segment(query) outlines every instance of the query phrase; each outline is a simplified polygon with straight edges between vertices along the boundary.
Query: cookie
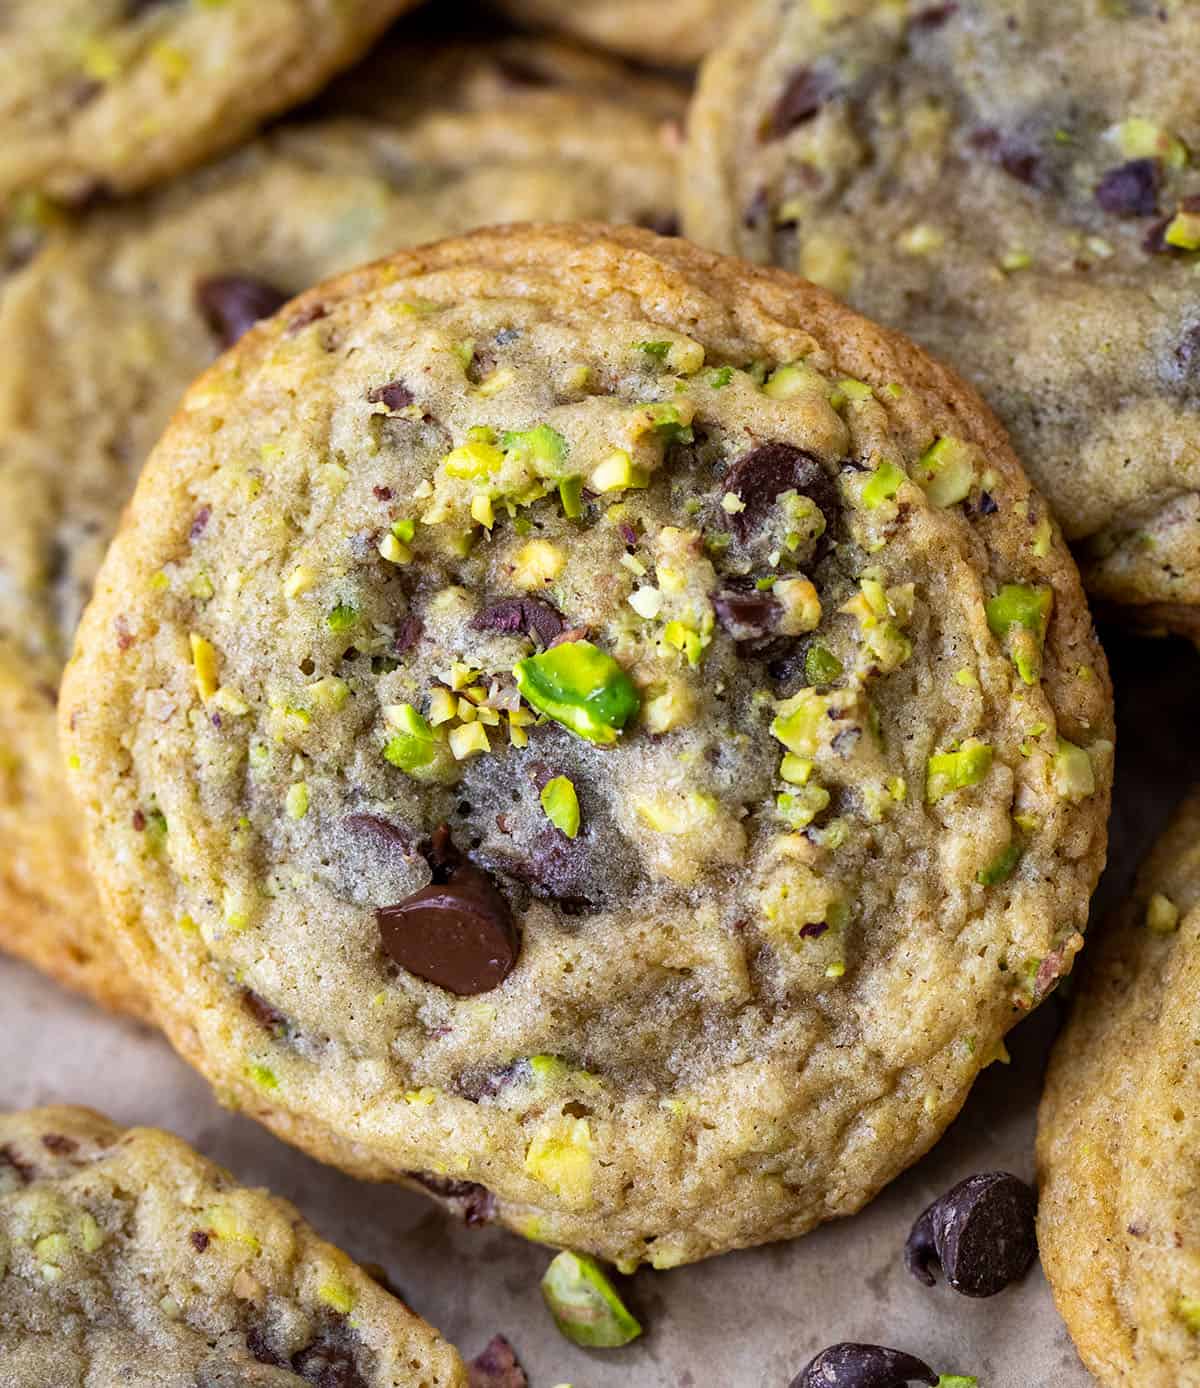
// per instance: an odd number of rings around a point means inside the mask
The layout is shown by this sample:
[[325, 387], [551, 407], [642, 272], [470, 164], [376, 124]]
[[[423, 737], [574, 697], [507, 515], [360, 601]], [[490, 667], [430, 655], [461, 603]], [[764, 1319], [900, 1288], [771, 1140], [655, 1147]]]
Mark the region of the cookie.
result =
[[344, 1388], [466, 1388], [467, 1375], [457, 1353], [428, 1325], [338, 1249], [324, 1242], [291, 1205], [262, 1189], [249, 1189], [173, 1135], [150, 1128], [123, 1129], [88, 1109], [55, 1107], [0, 1115], [0, 1375], [7, 1388], [128, 1384], [132, 1388], [282, 1388], [337, 1384]]
[[1039, 1118], [1038, 1158], [1041, 1193], [1038, 1246], [1055, 1299], [1087, 1368], [1105, 1385], [1146, 1388], [1190, 1388], [1200, 1382], [1200, 1251], [1194, 1231], [1196, 1144], [1193, 1064], [1197, 1043], [1195, 1000], [1200, 968], [1200, 793], [1192, 792], [1145, 863], [1130, 899], [1092, 948], [1069, 1024], [1054, 1050]]
[[577, 4], [570, 0], [496, 0], [497, 8], [516, 22], [566, 33], [589, 43], [607, 48], [656, 67], [684, 67], [697, 61], [718, 41], [729, 22], [730, 6], [717, 0], [608, 0], [602, 5]]
[[859, 1206], [936, 1139], [1009, 1028], [1070, 968], [1104, 851], [1112, 733], [1108, 678], [1068, 553], [989, 413], [951, 373], [810, 285], [637, 230], [594, 226], [505, 228], [396, 256], [310, 291], [247, 336], [193, 387], [147, 465], [84, 618], [60, 702], [61, 726], [110, 928], [174, 1044], [234, 1101], [293, 1142], [364, 1177], [412, 1179], [459, 1206], [544, 1241], [660, 1268], [803, 1230]]
[[[138, 1012], [138, 994], [104, 938], [54, 754], [53, 708], [59, 673], [93, 576], [144, 458], [186, 386], [255, 315], [336, 271], [395, 248], [470, 227], [491, 217], [607, 216], [666, 224], [673, 218], [674, 158], [667, 102], [680, 111], [682, 98], [653, 81], [631, 82], [625, 106], [599, 97], [600, 74], [625, 71], [609, 60], [579, 60], [591, 86], [584, 92], [568, 50], [525, 44], [561, 75], [553, 89], [507, 82], [500, 63], [476, 48], [441, 57], [443, 102], [397, 123], [334, 121], [283, 130], [222, 163], [135, 204], [92, 217], [80, 231], [62, 236], [12, 282], [0, 313], [0, 336], [22, 345], [0, 364], [0, 507], [8, 519], [0, 574], [0, 827], [7, 849], [0, 871], [0, 944], [108, 1004]], [[414, 55], [394, 75], [422, 67]], [[599, 122], [594, 131], [580, 120], [586, 110]]]
[[989, 399], [1077, 549], [1086, 585], [1097, 600], [1119, 606], [1124, 619], [1197, 636], [1200, 580], [1200, 310], [1195, 289], [1200, 235], [1200, 123], [1191, 58], [1200, 43], [1200, 12], [1193, 4], [989, 4], [981, 0], [942, 5], [846, 0], [821, 6], [758, 0], [705, 71], [691, 119], [684, 184], [685, 230], [702, 243], [802, 272], [951, 361]]
[[72, 203], [99, 192], [127, 194], [243, 142], [263, 121], [299, 103], [363, 52], [391, 20], [415, 0], [235, 0], [179, 5], [163, 0], [8, 0], [0, 18], [0, 206], [21, 191], [35, 191]]

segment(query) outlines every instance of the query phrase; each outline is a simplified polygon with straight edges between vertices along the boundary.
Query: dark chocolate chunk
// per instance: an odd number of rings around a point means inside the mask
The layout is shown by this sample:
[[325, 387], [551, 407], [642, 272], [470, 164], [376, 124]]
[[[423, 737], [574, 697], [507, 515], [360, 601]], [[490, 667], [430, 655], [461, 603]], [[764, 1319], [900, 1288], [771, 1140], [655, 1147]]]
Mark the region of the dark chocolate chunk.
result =
[[636, 224], [644, 228], [666, 237], [677, 237], [682, 233], [678, 217], [671, 214], [651, 212], [637, 218]]
[[277, 1367], [286, 1368], [288, 1363], [272, 1349], [267, 1339], [266, 1333], [259, 1327], [251, 1326], [246, 1333], [246, 1347], [257, 1362]]
[[977, 1173], [961, 1182], [930, 1205], [914, 1224], [903, 1253], [908, 1270], [928, 1287], [936, 1281], [929, 1264], [939, 1263], [951, 1288], [972, 1298], [993, 1296], [1024, 1275], [1036, 1255], [1035, 1217], [1037, 1196], [1027, 1184], [1006, 1172]]
[[317, 1388], [368, 1388], [367, 1382], [359, 1372], [354, 1357], [346, 1350], [328, 1343], [318, 1341], [293, 1356], [292, 1367], [300, 1376]]
[[519, 937], [508, 903], [487, 874], [471, 864], [461, 862], [450, 870], [446, 881], [432, 883], [398, 903], [376, 911], [383, 947], [392, 960], [410, 973], [460, 996], [489, 992], [503, 982], [518, 961]]
[[562, 614], [550, 603], [538, 598], [526, 597], [500, 600], [483, 607], [471, 620], [471, 627], [476, 630], [488, 630], [508, 634], [523, 633], [546, 648], [564, 632], [565, 624]]
[[829, 527], [838, 510], [837, 485], [814, 456], [790, 444], [774, 442], [761, 445], [741, 457], [723, 478], [724, 491], [733, 493], [744, 505], [744, 509], [730, 517], [733, 530], [744, 542], [765, 518], [776, 498], [782, 493], [793, 489], [809, 497], [823, 513]]
[[198, 1252], [203, 1252], [208, 1249], [210, 1242], [210, 1235], [206, 1230], [196, 1229], [191, 1231], [189, 1239], [194, 1249]]
[[262, 280], [246, 274], [230, 274], [205, 277], [196, 281], [194, 288], [195, 304], [225, 349], [232, 346], [258, 321], [272, 315], [287, 301], [288, 295]]
[[999, 508], [997, 503], [989, 491], [981, 491], [979, 497], [977, 505], [977, 510], [980, 515], [990, 515], [996, 513]]
[[52, 1153], [59, 1156], [70, 1156], [78, 1150], [78, 1141], [61, 1134], [51, 1133], [42, 1135], [41, 1140], [45, 1148]]
[[972, 148], [984, 155], [1014, 179], [1029, 186], [1042, 187], [1046, 185], [1047, 175], [1043, 161], [1038, 151], [1014, 137], [1006, 137], [994, 128], [988, 127], [973, 132], [967, 141]]
[[1157, 216], [1159, 212], [1159, 191], [1161, 179], [1161, 164], [1155, 158], [1142, 158], [1133, 160], [1109, 170], [1103, 175], [1095, 191], [1096, 200], [1106, 212], [1122, 218]]
[[392, 851], [401, 856], [412, 856], [418, 851], [417, 836], [406, 826], [370, 813], [355, 813], [347, 816], [342, 822], [348, 832], [368, 838], [380, 848]]
[[814, 117], [820, 110], [838, 91], [838, 83], [834, 74], [828, 70], [806, 66], [798, 69], [791, 74], [771, 113], [768, 129], [769, 138], [777, 139]]
[[383, 385], [369, 389], [366, 396], [367, 403], [383, 403], [388, 410], [398, 411], [414, 403], [414, 396], [405, 383], [400, 380], [393, 380]]
[[422, 620], [416, 616], [408, 616], [398, 627], [393, 645], [394, 654], [402, 655], [414, 648], [419, 642], [423, 634], [424, 628]]
[[469, 1388], [528, 1388], [528, 1380], [518, 1361], [511, 1345], [504, 1336], [496, 1335], [485, 1348], [468, 1366], [468, 1376]]
[[253, 990], [243, 987], [241, 991], [242, 1006], [267, 1030], [277, 1034], [285, 1033], [288, 1029], [288, 1021], [284, 1014]]
[[876, 1345], [842, 1342], [820, 1352], [792, 1382], [791, 1388], [904, 1388], [913, 1381], [936, 1386], [939, 1377], [924, 1362], [904, 1352]]
[[779, 602], [767, 592], [740, 592], [727, 590], [715, 594], [712, 600], [716, 617], [722, 628], [738, 642], [761, 640], [774, 630], [780, 611]]
[[520, 855], [490, 854], [485, 859], [487, 865], [521, 882], [538, 898], [552, 901], [568, 915], [592, 914], [604, 906], [604, 897], [599, 888], [594, 854], [583, 837], [571, 841], [550, 824], [522, 844]]
[[475, 1182], [445, 1178], [422, 1172], [408, 1172], [409, 1178], [422, 1186], [444, 1204], [468, 1226], [477, 1227], [491, 1223], [495, 1213], [495, 1196], [485, 1187]]

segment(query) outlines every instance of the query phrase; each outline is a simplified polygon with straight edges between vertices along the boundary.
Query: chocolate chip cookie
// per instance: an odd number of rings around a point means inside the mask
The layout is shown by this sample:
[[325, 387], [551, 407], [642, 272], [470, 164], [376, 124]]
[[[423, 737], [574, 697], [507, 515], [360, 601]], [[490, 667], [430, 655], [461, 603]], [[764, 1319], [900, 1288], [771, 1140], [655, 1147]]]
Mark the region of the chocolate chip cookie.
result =
[[1078, 554], [1089, 591], [1143, 625], [1200, 634], [1200, 280], [1200, 108], [1195, 99], [1194, 56], [1200, 46], [1200, 12], [1194, 4], [1015, 3], [842, 0], [817, 4], [756, 0], [726, 46], [709, 61], [692, 116], [685, 184], [685, 230], [700, 242], [799, 271], [944, 356], [978, 386], [1009, 428], [1018, 454], [1053, 506]]
[[731, 12], [739, 7], [720, 0], [607, 0], [602, 4], [580, 4], [575, 0], [495, 0], [498, 9], [520, 23], [556, 30], [657, 67], [683, 67], [695, 62], [714, 46], [728, 25]]
[[413, 1180], [477, 1219], [496, 1218], [532, 1238], [660, 1267], [791, 1234], [858, 1207], [936, 1139], [1009, 1028], [1070, 968], [1104, 852], [1112, 737], [1109, 681], [1068, 552], [989, 412], [950, 372], [809, 284], [642, 231], [595, 226], [505, 228], [399, 255], [310, 291], [251, 332], [192, 388], [149, 463], [98, 580], [60, 699], [62, 729], [110, 927], [174, 1043], [237, 1103], [292, 1141], [363, 1176]]
[[457, 1354], [433, 1329], [338, 1250], [320, 1239], [290, 1204], [266, 1192], [238, 1186], [232, 1176], [168, 1133], [152, 1129], [123, 1129], [86, 1109], [61, 1107], [0, 1115], [0, 1379], [7, 1388], [125, 1384], [132, 1388], [305, 1388], [466, 1388], [467, 1375]]
[[298, 103], [363, 52], [388, 23], [416, 0], [206, 0], [202, 3], [177, 3], [173, 0], [7, 0], [0, 12], [0, 206], [21, 191], [42, 193], [72, 203], [97, 192], [124, 193], [141, 188], [243, 141], [266, 119]]
[[[282, 130], [229, 160], [130, 206], [92, 217], [13, 279], [0, 315], [0, 336], [21, 346], [0, 361], [0, 509], [6, 517], [6, 544], [0, 560], [0, 829], [7, 848], [0, 866], [0, 944], [110, 1005], [138, 1012], [140, 998], [104, 937], [61, 785], [52, 721], [60, 668], [97, 566], [142, 462], [187, 384], [256, 318], [298, 291], [359, 261], [489, 220], [574, 215], [670, 223], [674, 204], [673, 112], [681, 112], [682, 95], [657, 81], [632, 79], [615, 61], [579, 58], [558, 46], [525, 44], [526, 61], [558, 75], [553, 84], [508, 79], [505, 50], [455, 48], [431, 59], [442, 75], [440, 103], [396, 108], [389, 122], [341, 120]], [[393, 51], [388, 68], [401, 91], [427, 66], [424, 49]], [[153, 838], [159, 821], [150, 814], [142, 829]], [[595, 130], [580, 121], [585, 110], [598, 122]]]
[[1070, 1022], [1054, 1053], [1040, 1115], [1038, 1154], [1042, 1191], [1038, 1234], [1042, 1260], [1060, 1309], [1084, 1362], [1105, 1386], [1173, 1388], [1200, 1383], [1200, 1248], [1196, 1236], [1196, 995], [1200, 972], [1200, 793], [1193, 792], [1151, 854], [1128, 903], [1101, 934], [1088, 963]]

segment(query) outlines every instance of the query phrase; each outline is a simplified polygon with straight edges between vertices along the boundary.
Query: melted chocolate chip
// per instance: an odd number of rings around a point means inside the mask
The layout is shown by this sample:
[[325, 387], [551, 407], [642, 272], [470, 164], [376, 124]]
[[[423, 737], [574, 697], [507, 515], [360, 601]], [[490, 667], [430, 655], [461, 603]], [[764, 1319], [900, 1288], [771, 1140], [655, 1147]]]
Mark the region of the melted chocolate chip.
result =
[[731, 492], [743, 502], [745, 508], [731, 517], [731, 524], [739, 539], [745, 541], [766, 517], [776, 498], [782, 493], [793, 489], [809, 497], [823, 513], [829, 526], [838, 510], [838, 493], [835, 483], [814, 456], [790, 444], [773, 442], [760, 445], [739, 459], [723, 478], [725, 491]]
[[210, 1242], [210, 1234], [206, 1231], [197, 1229], [190, 1232], [189, 1239], [190, 1243], [197, 1252], [203, 1252], [208, 1249]]
[[977, 510], [980, 515], [988, 515], [995, 514], [999, 509], [998, 505], [989, 491], [981, 491], [979, 497], [977, 505]]
[[519, 938], [508, 903], [487, 874], [470, 864], [460, 862], [450, 869], [446, 881], [434, 882], [400, 902], [376, 911], [383, 947], [393, 961], [412, 974], [460, 996], [484, 993], [500, 985], [516, 964], [519, 951]]
[[939, 1377], [924, 1362], [907, 1353], [876, 1345], [842, 1342], [820, 1352], [792, 1382], [791, 1388], [904, 1388], [913, 1381], [936, 1386]]
[[511, 1345], [504, 1336], [496, 1335], [485, 1348], [468, 1366], [468, 1376], [469, 1388], [528, 1388], [528, 1380], [518, 1361]]
[[367, 403], [383, 403], [388, 410], [397, 411], [414, 403], [414, 396], [405, 383], [397, 379], [380, 386], [369, 389], [366, 395]]
[[319, 1341], [294, 1355], [291, 1368], [316, 1388], [370, 1388], [359, 1372], [354, 1358], [347, 1350]]
[[829, 70], [804, 66], [791, 74], [771, 113], [768, 128], [769, 138], [777, 139], [814, 117], [839, 89], [837, 79]]
[[246, 274], [227, 274], [198, 279], [194, 287], [194, 299], [197, 307], [225, 349], [232, 346], [258, 321], [271, 316], [287, 301], [288, 295], [262, 280]]
[[906, 1243], [904, 1255], [908, 1271], [929, 1287], [936, 1281], [929, 1264], [939, 1263], [951, 1288], [970, 1297], [992, 1297], [1025, 1274], [1036, 1253], [1035, 1217], [1037, 1200], [1031, 1188], [1014, 1176], [999, 1171], [970, 1176], [931, 1204], [916, 1221]]
[[551, 604], [541, 599], [526, 597], [501, 600], [483, 607], [472, 619], [470, 625], [474, 630], [489, 630], [506, 634], [524, 633], [545, 648], [563, 634], [565, 624], [562, 614]]
[[722, 628], [738, 642], [755, 641], [767, 637], [775, 627], [780, 611], [779, 602], [767, 592], [739, 592], [727, 590], [714, 595], [712, 600], [716, 617]]
[[572, 841], [551, 825], [547, 825], [522, 845], [521, 855], [493, 854], [486, 859], [487, 865], [521, 882], [539, 899], [552, 901], [567, 915], [593, 914], [604, 905], [604, 896], [598, 887], [595, 857], [583, 835]]
[[636, 224], [665, 237], [677, 237], [682, 233], [679, 218], [672, 214], [649, 212], [637, 218]]
[[59, 1156], [70, 1156], [78, 1150], [78, 1141], [61, 1134], [50, 1133], [42, 1136], [41, 1140], [45, 1148], [52, 1153]]
[[6, 1167], [12, 1170], [22, 1184], [27, 1184], [34, 1180], [36, 1173], [35, 1166], [19, 1157], [11, 1144], [0, 1146], [0, 1167]]
[[475, 1182], [445, 1178], [422, 1172], [408, 1172], [409, 1178], [423, 1187], [444, 1204], [468, 1226], [477, 1227], [491, 1223], [495, 1213], [495, 1196], [485, 1187]]
[[1159, 215], [1158, 195], [1161, 181], [1161, 165], [1157, 159], [1144, 158], [1133, 160], [1107, 171], [1095, 189], [1096, 200], [1103, 210], [1113, 215], [1127, 218]]
[[288, 1363], [272, 1349], [263, 1330], [256, 1326], [252, 1326], [246, 1333], [246, 1347], [257, 1362], [277, 1367], [286, 1368]]
[[342, 822], [345, 829], [352, 834], [364, 836], [370, 839], [378, 846], [386, 850], [391, 850], [402, 856], [413, 856], [417, 851], [417, 837], [407, 826], [370, 813], [356, 813], [347, 816]]

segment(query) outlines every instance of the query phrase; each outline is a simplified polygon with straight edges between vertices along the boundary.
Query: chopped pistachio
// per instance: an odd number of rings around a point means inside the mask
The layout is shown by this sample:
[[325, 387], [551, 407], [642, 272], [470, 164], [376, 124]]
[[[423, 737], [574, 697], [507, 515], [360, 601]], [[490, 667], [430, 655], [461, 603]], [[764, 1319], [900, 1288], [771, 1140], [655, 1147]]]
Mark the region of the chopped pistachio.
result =
[[285, 581], [283, 586], [286, 597], [295, 597], [311, 588], [318, 578], [318, 572], [308, 565], [300, 565], [295, 568]]
[[822, 613], [821, 603], [814, 585], [806, 578], [779, 579], [772, 589], [781, 606], [778, 629], [782, 635], [799, 635], [815, 630], [820, 624]]
[[456, 760], [462, 761], [473, 755], [492, 751], [485, 725], [479, 722], [473, 722], [454, 728], [450, 733], [448, 739], [451, 752]]
[[206, 638], [192, 632], [189, 637], [192, 662], [195, 674], [196, 688], [202, 700], [207, 703], [216, 693], [219, 686], [218, 673], [218, 659], [216, 649]]
[[613, 744], [641, 706], [639, 696], [628, 676], [612, 657], [588, 641], [566, 642], [516, 663], [513, 672], [520, 693], [533, 708], [553, 719], [586, 740], [604, 745]]
[[712, 389], [721, 389], [730, 384], [733, 376], [733, 367], [727, 365], [713, 370], [708, 379], [708, 383]]
[[1178, 927], [1181, 912], [1176, 904], [1165, 894], [1156, 892], [1152, 894], [1147, 905], [1145, 920], [1147, 928], [1154, 932], [1164, 934], [1173, 933]]
[[536, 1134], [526, 1150], [524, 1165], [525, 1172], [574, 1209], [585, 1209], [591, 1204], [593, 1143], [588, 1119], [563, 1117], [547, 1124]]
[[885, 460], [881, 462], [864, 484], [861, 492], [862, 504], [867, 510], [876, 509], [885, 502], [893, 498], [906, 478], [904, 471], [894, 463]]
[[573, 839], [577, 836], [580, 826], [580, 808], [574, 784], [566, 776], [557, 776], [548, 781], [540, 792], [540, 802], [549, 821], [568, 838]]
[[777, 704], [777, 713], [770, 727], [771, 734], [796, 756], [811, 757], [817, 753], [819, 742], [819, 733], [829, 707], [828, 700], [806, 687], [790, 698]]
[[1189, 153], [1184, 142], [1162, 127], [1146, 119], [1134, 117], [1122, 122], [1106, 133], [1114, 140], [1125, 159], [1160, 158], [1170, 169], [1181, 169], [1188, 163]]
[[273, 1091], [279, 1089], [279, 1081], [274, 1072], [267, 1066], [256, 1063], [248, 1063], [245, 1068], [246, 1076], [258, 1087], [267, 1091]]
[[396, 564], [404, 564], [410, 562], [413, 556], [411, 548], [397, 537], [390, 529], [380, 540], [376, 550], [385, 561]]
[[714, 818], [718, 811], [718, 803], [713, 796], [697, 791], [682, 794], [668, 793], [635, 800], [634, 807], [639, 819], [655, 832], [676, 836], [686, 835]]
[[1176, 1314], [1192, 1334], [1200, 1335], [1200, 1298], [1181, 1295], [1176, 1299], [1175, 1308]]
[[975, 450], [966, 442], [951, 436], [943, 436], [938, 438], [918, 461], [914, 470], [914, 478], [924, 490], [931, 504], [940, 508], [945, 508], [962, 501], [968, 496], [975, 481]]
[[637, 588], [627, 599], [628, 603], [639, 615], [648, 620], [655, 618], [662, 609], [664, 599], [661, 591], [651, 586]]
[[918, 223], [906, 230], [898, 239], [898, 244], [901, 250], [910, 255], [927, 255], [941, 249], [945, 243], [945, 233], [938, 227], [928, 223]]
[[634, 466], [631, 456], [626, 450], [617, 449], [605, 457], [592, 471], [589, 477], [589, 490], [600, 494], [622, 490], [647, 487], [649, 480], [645, 471]]
[[335, 633], [341, 634], [352, 630], [357, 623], [359, 618], [358, 610], [351, 604], [339, 602], [329, 613], [326, 620], [329, 630]]
[[843, 665], [828, 648], [820, 644], [814, 644], [809, 647], [805, 657], [805, 677], [810, 685], [828, 685], [841, 676], [843, 672]]
[[926, 790], [926, 798], [929, 803], [936, 803], [947, 795], [979, 783], [984, 779], [991, 767], [994, 755], [993, 747], [970, 737], [957, 749], [932, 755], [928, 760]]
[[642, 1333], [642, 1327], [628, 1310], [599, 1264], [588, 1255], [563, 1250], [551, 1262], [542, 1280], [540, 1290], [560, 1332], [573, 1343], [589, 1348], [615, 1348], [629, 1343]]
[[442, 459], [441, 468], [448, 476], [463, 479], [477, 479], [499, 470], [504, 464], [504, 453], [492, 443], [476, 441], [466, 443], [454, 449]]
[[319, 1286], [317, 1292], [318, 1298], [342, 1315], [349, 1315], [356, 1303], [356, 1295], [353, 1289], [339, 1277], [332, 1277]]
[[295, 820], [303, 819], [309, 810], [310, 796], [309, 788], [306, 782], [301, 781], [290, 784], [285, 797], [285, 807], [288, 817]]
[[569, 519], [577, 519], [583, 514], [582, 497], [582, 478], [576, 475], [563, 478], [559, 483], [559, 495], [564, 514]]
[[1169, 223], [1164, 234], [1164, 239], [1168, 245], [1188, 251], [1200, 250], [1200, 212], [1179, 210]]
[[1054, 767], [1055, 788], [1061, 797], [1076, 802], [1093, 794], [1096, 787], [1093, 767], [1088, 751], [1059, 736]]
[[1028, 685], [1036, 684], [1041, 676], [1042, 651], [1053, 602], [1053, 589], [1044, 585], [1004, 584], [986, 606], [986, 615], [990, 631], [1000, 639], [1006, 642], [1010, 656], [1023, 682]]
[[[410, 773], [433, 762], [436, 752], [435, 734], [429, 722], [409, 703], [389, 707], [387, 714], [388, 724], [397, 730], [389, 740], [384, 750], [385, 760], [403, 771]], [[440, 691], [451, 697], [448, 691]]]
[[978, 1388], [979, 1379], [975, 1376], [952, 1374], [940, 1374], [936, 1388]]
[[484, 398], [494, 397], [509, 387], [517, 377], [511, 367], [502, 366], [492, 372], [480, 382], [476, 389], [476, 394]]
[[544, 585], [560, 575], [566, 563], [566, 555], [562, 549], [546, 540], [532, 539], [520, 549], [515, 557], [512, 579], [515, 585], [523, 589], [528, 590]]
[[807, 827], [815, 817], [826, 809], [830, 802], [829, 792], [821, 786], [811, 783], [793, 792], [784, 792], [777, 795], [776, 804], [779, 813], [795, 830]]
[[997, 885], [1008, 880], [1017, 866], [1025, 847], [1015, 835], [1006, 846], [976, 876], [980, 885], [987, 886]]

